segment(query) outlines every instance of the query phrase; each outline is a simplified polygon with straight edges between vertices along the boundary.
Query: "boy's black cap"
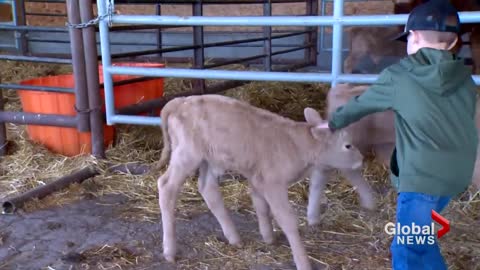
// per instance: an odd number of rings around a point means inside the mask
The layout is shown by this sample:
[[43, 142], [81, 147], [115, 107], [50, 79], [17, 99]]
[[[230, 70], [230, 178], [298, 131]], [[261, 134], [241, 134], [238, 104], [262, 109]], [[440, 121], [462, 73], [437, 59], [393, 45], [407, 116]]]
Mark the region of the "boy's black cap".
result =
[[454, 6], [450, 2], [449, 0], [430, 0], [414, 8], [409, 15], [408, 20], [405, 26], [404, 32], [394, 37], [393, 40], [395, 40], [407, 42], [407, 37], [410, 30], [427, 30], [443, 32], [451, 32], [460, 33], [460, 21], [458, 13]]

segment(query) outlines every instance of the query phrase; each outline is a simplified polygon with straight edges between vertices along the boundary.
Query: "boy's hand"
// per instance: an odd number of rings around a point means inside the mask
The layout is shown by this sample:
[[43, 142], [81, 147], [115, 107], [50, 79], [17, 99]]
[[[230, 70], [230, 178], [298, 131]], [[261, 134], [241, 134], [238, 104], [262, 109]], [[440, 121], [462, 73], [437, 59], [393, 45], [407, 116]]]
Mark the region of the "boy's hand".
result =
[[336, 130], [329, 121], [328, 124], [328, 126], [331, 132], [334, 133]]
[[336, 131], [335, 130], [330, 122], [326, 122], [318, 127], [327, 129], [328, 128], [332, 133]]
[[333, 134], [336, 130], [333, 126], [331, 122], [329, 120], [328, 125], [328, 127]]
[[336, 127], [335, 129], [334, 125], [330, 119], [326, 124], [326, 125], [331, 132], [332, 133], [334, 133], [336, 131]]

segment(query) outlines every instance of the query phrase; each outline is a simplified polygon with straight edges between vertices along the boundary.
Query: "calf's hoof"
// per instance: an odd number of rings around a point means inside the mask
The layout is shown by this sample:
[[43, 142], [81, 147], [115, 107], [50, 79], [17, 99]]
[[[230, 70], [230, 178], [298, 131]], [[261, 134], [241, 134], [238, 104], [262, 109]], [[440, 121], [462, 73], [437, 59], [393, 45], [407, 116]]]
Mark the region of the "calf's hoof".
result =
[[238, 241], [234, 241], [230, 242], [230, 246], [231, 245], [237, 248], [242, 248], [244, 247], [244, 243], [240, 240], [236, 240]]
[[241, 238], [239, 234], [235, 232], [236, 233], [232, 233], [224, 235], [230, 245], [238, 247], [242, 247], [243, 245]]
[[319, 206], [321, 207], [315, 211], [308, 211], [307, 214], [307, 222], [308, 226], [315, 226], [319, 224], [322, 220], [326, 211], [327, 211], [327, 203], [323, 203]]
[[275, 242], [275, 238], [273, 234], [271, 235], [264, 236], [262, 237], [264, 242], [265, 243], [269, 245], [273, 245]]
[[308, 223], [307, 223], [309, 227], [313, 227], [318, 225], [320, 224], [320, 220], [319, 219], [317, 220], [308, 220]]
[[373, 199], [366, 199], [361, 202], [361, 207], [367, 210], [372, 211], [376, 209], [376, 201]]
[[176, 262], [175, 255], [168, 254], [164, 254], [164, 257], [166, 261], [170, 263], [174, 263]]
[[319, 215], [315, 216], [311, 216], [307, 217], [307, 222], [308, 226], [312, 227], [318, 225], [319, 225], [322, 219], [322, 215]]

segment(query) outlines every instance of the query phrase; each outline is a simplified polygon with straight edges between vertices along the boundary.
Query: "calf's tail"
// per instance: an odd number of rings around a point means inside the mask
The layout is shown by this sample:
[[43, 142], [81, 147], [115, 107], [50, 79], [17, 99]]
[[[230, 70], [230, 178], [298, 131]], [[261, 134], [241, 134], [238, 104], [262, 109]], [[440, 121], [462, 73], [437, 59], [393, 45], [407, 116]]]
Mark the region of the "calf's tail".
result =
[[161, 170], [167, 163], [170, 156], [171, 149], [171, 145], [170, 138], [168, 130], [168, 118], [171, 113], [175, 111], [180, 103], [183, 102], [183, 98], [175, 98], [167, 103], [162, 109], [161, 114], [162, 123], [161, 127], [162, 129], [163, 147], [161, 155], [160, 160], [154, 165], [153, 170]]

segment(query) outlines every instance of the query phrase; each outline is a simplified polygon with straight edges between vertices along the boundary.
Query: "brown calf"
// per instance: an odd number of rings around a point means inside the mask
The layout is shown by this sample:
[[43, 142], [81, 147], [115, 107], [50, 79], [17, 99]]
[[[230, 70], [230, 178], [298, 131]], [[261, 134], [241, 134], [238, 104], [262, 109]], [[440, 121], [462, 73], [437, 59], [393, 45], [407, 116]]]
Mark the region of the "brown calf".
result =
[[399, 61], [403, 57], [407, 55], [406, 46], [405, 42], [391, 41], [389, 40], [400, 32], [396, 27], [351, 27], [345, 30], [349, 33], [350, 40], [349, 47], [349, 53], [344, 62], [344, 73], [349, 73], [372, 74], [379, 73], [385, 68], [394, 63]]

